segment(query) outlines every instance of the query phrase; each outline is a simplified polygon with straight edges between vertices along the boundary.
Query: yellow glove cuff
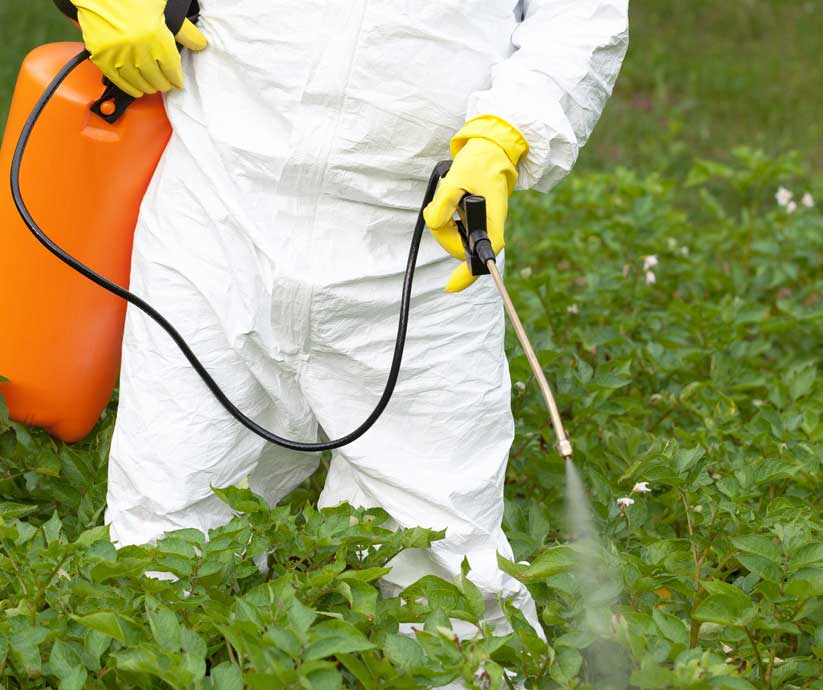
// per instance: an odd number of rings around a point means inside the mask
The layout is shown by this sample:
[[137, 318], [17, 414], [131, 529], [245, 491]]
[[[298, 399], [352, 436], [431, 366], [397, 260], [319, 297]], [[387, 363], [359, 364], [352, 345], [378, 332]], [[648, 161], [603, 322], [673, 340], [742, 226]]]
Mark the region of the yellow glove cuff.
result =
[[463, 127], [451, 140], [450, 146], [453, 159], [470, 139], [480, 138], [488, 140], [498, 145], [503, 149], [515, 167], [528, 152], [529, 146], [522, 134], [513, 126], [503, 119], [493, 115], [482, 115], [469, 120]]

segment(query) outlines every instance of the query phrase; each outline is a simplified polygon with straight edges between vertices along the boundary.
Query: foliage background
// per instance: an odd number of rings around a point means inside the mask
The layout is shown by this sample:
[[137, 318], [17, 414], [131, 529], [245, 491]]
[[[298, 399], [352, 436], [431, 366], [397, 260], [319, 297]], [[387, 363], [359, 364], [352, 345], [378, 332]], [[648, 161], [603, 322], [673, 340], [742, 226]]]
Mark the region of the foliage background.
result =
[[[823, 517], [821, 513], [823, 288], [823, 189], [822, 2], [774, 0], [634, 0], [632, 47], [616, 94], [573, 176], [548, 197], [525, 193], [513, 204], [507, 279], [556, 385], [577, 449], [577, 463], [589, 491], [600, 543], [570, 540], [580, 529], [564, 513], [565, 468], [555, 455], [544, 415], [523, 357], [511, 346], [518, 434], [510, 466], [505, 526], [521, 563], [503, 566], [529, 584], [539, 603], [548, 646], [509, 610], [516, 634], [498, 639], [488, 630], [471, 643], [454, 641], [448, 617], [476, 620], [480, 612], [469, 569], [455, 584], [426, 579], [396, 600], [380, 597], [375, 583], [392, 553], [438, 538], [426, 529], [395, 533], [381, 527], [386, 516], [343, 508], [319, 514], [310, 507], [323, 478], [320, 474], [273, 512], [242, 489], [224, 492], [239, 516], [206, 543], [194, 532], [182, 531], [155, 547], [114, 551], [101, 526], [105, 491], [105, 462], [116, 400], [88, 441], [70, 448], [8, 421], [0, 405], [0, 688], [59, 688], [418, 688], [460, 678], [482, 689], [520, 683], [539, 688], [759, 688], [823, 690]], [[26, 48], [74, 33], [45, 1], [0, 0], [0, 85], [9, 86]], [[795, 192], [796, 210], [775, 203], [780, 185]], [[174, 573], [177, 582], [142, 577], [146, 571]], [[416, 623], [415, 639], [398, 634], [401, 624]], [[615, 499], [632, 495], [635, 505], [620, 511]], [[262, 575], [252, 561], [266, 557], [270, 573]], [[646, 481], [652, 492], [630, 494], [635, 483]], [[811, 208], [799, 203], [806, 192], [817, 202]], [[4, 113], [9, 91], [0, 92], [0, 112]]]
[[[771, 155], [798, 148], [817, 171], [823, 170], [823, 140], [820, 122], [820, 85], [823, 81], [823, 63], [820, 59], [823, 24], [823, 4], [818, 0], [631, 0], [631, 47], [615, 93], [598, 128], [582, 156], [578, 169], [603, 168], [621, 164], [648, 171], [674, 166], [682, 171], [694, 156], [726, 159], [733, 147], [744, 144], [763, 149]], [[0, 25], [3, 39], [0, 45], [0, 123], [5, 119], [10, 90], [22, 57], [34, 46], [53, 40], [76, 40], [76, 31], [52, 7], [50, 0], [0, 0]]]

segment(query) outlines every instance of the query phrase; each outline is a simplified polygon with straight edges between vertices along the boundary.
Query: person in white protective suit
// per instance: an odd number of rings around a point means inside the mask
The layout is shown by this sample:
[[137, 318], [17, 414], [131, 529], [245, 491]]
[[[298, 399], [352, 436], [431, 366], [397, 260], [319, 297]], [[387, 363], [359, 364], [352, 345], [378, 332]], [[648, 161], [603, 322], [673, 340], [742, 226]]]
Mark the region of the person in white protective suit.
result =
[[[435, 241], [459, 256], [449, 219], [463, 191], [487, 195], [495, 250], [500, 250], [508, 196], [513, 187], [548, 191], [570, 171], [609, 97], [627, 46], [627, 0], [306, 0], [201, 0], [201, 29], [209, 48], [183, 54], [184, 89], [170, 91], [165, 102], [174, 132], [143, 203], [134, 244], [131, 289], [169, 317], [235, 404], [261, 424], [286, 437], [306, 441], [343, 436], [364, 421], [382, 392], [394, 346], [403, 274], [412, 230], [432, 166], [452, 153], [456, 162], [425, 218], [435, 229], [421, 249], [402, 373], [392, 401], [376, 425], [361, 439], [334, 453], [320, 505], [382, 506], [399, 525], [446, 529], [446, 537], [431, 548], [398, 556], [384, 586], [392, 594], [428, 573], [452, 580], [467, 556], [474, 581], [488, 598], [487, 622], [504, 625], [497, 594], [513, 597], [532, 624], [539, 628], [534, 604], [522, 584], [498, 570], [496, 555], [513, 556], [501, 527], [505, 468], [514, 433], [502, 305], [490, 279], [474, 282]], [[167, 335], [139, 311], [128, 309], [118, 412], [110, 459], [107, 520], [118, 545], [149, 542], [172, 530], [191, 526], [206, 531], [231, 519], [230, 511], [210, 489], [244, 482], [274, 505], [316, 470], [318, 459], [269, 445], [239, 425], [214, 399]], [[177, 80], [133, 78], [132, 91], [168, 90]], [[86, 22], [107, 0], [75, 0]], [[115, 67], [127, 77], [128, 50]], [[123, 43], [145, 40], [124, 30]], [[158, 1], [127, 0], [145, 9]]]

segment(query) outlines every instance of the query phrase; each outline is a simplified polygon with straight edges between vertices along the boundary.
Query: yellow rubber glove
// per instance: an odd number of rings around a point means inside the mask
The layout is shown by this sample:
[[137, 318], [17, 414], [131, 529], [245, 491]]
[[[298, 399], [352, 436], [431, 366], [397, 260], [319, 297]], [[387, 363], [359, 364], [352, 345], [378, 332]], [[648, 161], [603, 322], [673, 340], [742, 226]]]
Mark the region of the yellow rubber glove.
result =
[[176, 37], [167, 28], [164, 15], [166, 0], [71, 0], [78, 10], [78, 19], [83, 35], [84, 42], [94, 64], [120, 89], [134, 97], [183, 87], [182, 65], [175, 38], [187, 49], [202, 50], [207, 46], [207, 40], [187, 19]]
[[468, 193], [485, 197], [487, 210], [487, 231], [496, 255], [505, 245], [504, 231], [510, 197], [518, 177], [516, 167], [528, 150], [528, 144], [518, 130], [502, 119], [489, 115], [483, 115], [469, 121], [451, 141], [453, 163], [450, 171], [440, 184], [433, 200], [424, 211], [424, 217], [435, 238], [448, 253], [463, 261], [453, 272], [446, 286], [447, 292], [458, 292], [468, 287], [476, 280], [466, 263], [463, 245], [454, 220], [454, 215], [463, 196]]

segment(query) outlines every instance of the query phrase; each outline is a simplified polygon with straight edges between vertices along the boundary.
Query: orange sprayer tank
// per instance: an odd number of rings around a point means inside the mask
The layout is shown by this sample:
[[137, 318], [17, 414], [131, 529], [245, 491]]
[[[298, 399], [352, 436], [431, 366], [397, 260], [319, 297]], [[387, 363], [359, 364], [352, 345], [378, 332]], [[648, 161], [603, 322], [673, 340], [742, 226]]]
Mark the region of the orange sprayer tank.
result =
[[[38, 47], [26, 58], [18, 78], [0, 154], [0, 375], [10, 380], [0, 387], [14, 420], [44, 428], [53, 435], [68, 442], [80, 440], [90, 432], [112, 395], [119, 367], [126, 303], [81, 277], [41, 246], [24, 225], [12, 201], [9, 184], [12, 157], [22, 126], [39, 97], [63, 65], [84, 48], [80, 43], [59, 43]], [[88, 110], [103, 92], [101, 73], [88, 61], [70, 75], [47, 106], [33, 132], [21, 168], [21, 189], [31, 213], [45, 233], [67, 252], [121, 286], [128, 286], [132, 241], [140, 203], [172, 131], [159, 96], [147, 96], [133, 103], [116, 124], [110, 124]]]

